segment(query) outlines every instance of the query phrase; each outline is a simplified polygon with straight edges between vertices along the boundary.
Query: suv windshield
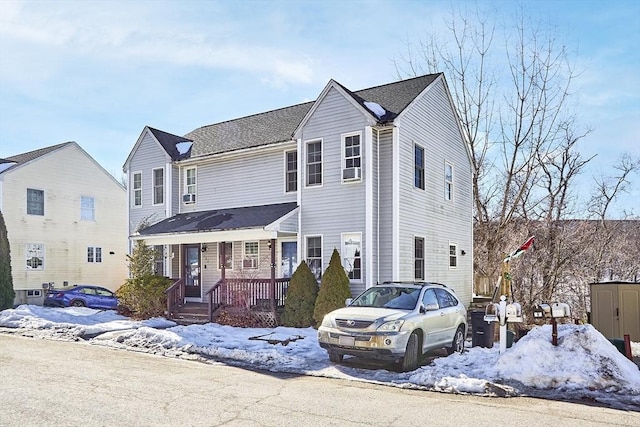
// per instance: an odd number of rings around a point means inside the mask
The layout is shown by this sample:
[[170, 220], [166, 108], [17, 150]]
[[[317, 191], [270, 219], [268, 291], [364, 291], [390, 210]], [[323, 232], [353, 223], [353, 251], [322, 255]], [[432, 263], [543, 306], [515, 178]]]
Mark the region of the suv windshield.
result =
[[375, 286], [369, 289], [352, 301], [351, 306], [386, 308], [400, 309], [405, 310], [413, 310], [416, 306], [420, 293], [420, 288], [413, 287], [383, 286]]

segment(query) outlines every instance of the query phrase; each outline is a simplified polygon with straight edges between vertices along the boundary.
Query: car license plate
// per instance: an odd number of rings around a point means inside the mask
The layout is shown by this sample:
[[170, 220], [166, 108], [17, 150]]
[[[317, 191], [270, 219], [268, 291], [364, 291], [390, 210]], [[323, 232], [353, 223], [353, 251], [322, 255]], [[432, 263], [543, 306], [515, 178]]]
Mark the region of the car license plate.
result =
[[352, 346], [356, 345], [355, 344], [355, 338], [350, 336], [339, 336], [339, 345]]

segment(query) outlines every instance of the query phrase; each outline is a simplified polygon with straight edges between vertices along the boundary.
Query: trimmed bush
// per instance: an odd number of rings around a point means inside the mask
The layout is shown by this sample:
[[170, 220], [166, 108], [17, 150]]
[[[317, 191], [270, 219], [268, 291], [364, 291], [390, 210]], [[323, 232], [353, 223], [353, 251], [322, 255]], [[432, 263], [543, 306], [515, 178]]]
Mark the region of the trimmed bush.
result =
[[152, 317], [163, 316], [166, 308], [166, 289], [172, 285], [172, 279], [153, 274], [153, 270], [156, 254], [154, 248], [146, 245], [144, 241], [137, 240], [131, 254], [127, 256], [131, 278], [115, 292], [119, 299], [120, 309], [124, 314], [140, 319], [147, 319]]
[[314, 325], [314, 309], [318, 292], [318, 285], [315, 277], [308, 266], [305, 261], [302, 261], [292, 276], [289, 284], [282, 317], [282, 325], [292, 327], [309, 327]]
[[321, 284], [316, 301], [313, 317], [319, 327], [325, 315], [334, 310], [340, 308], [345, 307], [345, 300], [351, 297], [350, 283], [348, 278], [341, 263], [340, 256], [336, 248], [334, 249], [330, 262], [321, 279]]
[[115, 292], [124, 311], [129, 312], [132, 317], [140, 319], [146, 319], [154, 317], [163, 316], [166, 308], [166, 298], [165, 291], [173, 283], [171, 279], [162, 276], [152, 275], [147, 275], [129, 279]]
[[0, 310], [2, 310], [13, 307], [15, 296], [15, 292], [13, 288], [11, 265], [10, 248], [8, 238], [8, 234], [2, 213], [0, 211]]

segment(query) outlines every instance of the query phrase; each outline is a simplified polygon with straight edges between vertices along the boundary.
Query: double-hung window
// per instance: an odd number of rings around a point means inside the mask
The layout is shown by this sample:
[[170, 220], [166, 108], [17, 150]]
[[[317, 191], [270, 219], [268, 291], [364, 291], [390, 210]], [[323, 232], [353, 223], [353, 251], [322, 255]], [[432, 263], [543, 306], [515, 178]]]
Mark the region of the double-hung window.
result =
[[258, 269], [259, 253], [259, 246], [257, 241], [249, 241], [244, 243], [243, 268], [250, 269]]
[[424, 152], [424, 148], [416, 145], [414, 147], [414, 187], [425, 190], [425, 169]]
[[360, 169], [361, 165], [361, 137], [359, 133], [357, 134], [348, 134], [342, 136], [343, 146], [343, 181], [361, 180], [361, 175]]
[[314, 141], [312, 142], [308, 142], [306, 146], [307, 150], [306, 156], [307, 160], [307, 164], [306, 167], [307, 169], [306, 186], [318, 186], [322, 184], [322, 141]]
[[95, 221], [95, 198], [86, 196], [81, 196], [81, 220], [91, 221]]
[[183, 203], [196, 203], [197, 181], [197, 169], [194, 167], [185, 169], [184, 177], [184, 186]]
[[343, 266], [350, 280], [361, 280], [362, 278], [361, 238], [361, 233], [344, 233], [342, 236], [343, 246], [342, 250], [343, 258]]
[[164, 168], [159, 168], [157, 169], [153, 169], [153, 205], [163, 204], [164, 196]]
[[445, 175], [444, 173], [445, 179], [445, 200], [449, 201], [453, 200], [453, 193], [454, 189], [453, 180], [453, 165], [449, 163], [445, 163]]
[[457, 245], [457, 244], [450, 243], [449, 246], [449, 267], [452, 268], [456, 268], [458, 264]]
[[289, 151], [285, 153], [285, 192], [293, 192], [297, 191], [297, 179], [298, 175], [297, 158], [297, 151]]
[[35, 215], [44, 216], [44, 190], [31, 189], [27, 188], [27, 215]]
[[414, 237], [414, 278], [417, 280], [424, 280], [425, 276], [424, 242], [424, 238], [420, 237]]
[[313, 273], [317, 280], [320, 280], [322, 272], [322, 240], [321, 236], [308, 236], [306, 239], [306, 259], [308, 266]]
[[142, 172], [135, 172], [132, 176], [132, 203], [134, 207], [138, 207], [142, 206]]

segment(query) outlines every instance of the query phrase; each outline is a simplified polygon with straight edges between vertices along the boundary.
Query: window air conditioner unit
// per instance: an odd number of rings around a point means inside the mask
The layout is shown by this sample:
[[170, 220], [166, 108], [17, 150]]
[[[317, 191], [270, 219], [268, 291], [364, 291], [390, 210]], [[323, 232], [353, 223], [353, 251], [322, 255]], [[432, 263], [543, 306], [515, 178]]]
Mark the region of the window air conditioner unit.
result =
[[359, 167], [354, 167], [350, 168], [347, 168], [343, 169], [343, 180], [347, 181], [348, 180], [360, 180], [361, 178], [361, 168]]
[[183, 194], [183, 203], [187, 204], [194, 203], [195, 203], [196, 199], [196, 195], [194, 194], [186, 193], [188, 194]]

